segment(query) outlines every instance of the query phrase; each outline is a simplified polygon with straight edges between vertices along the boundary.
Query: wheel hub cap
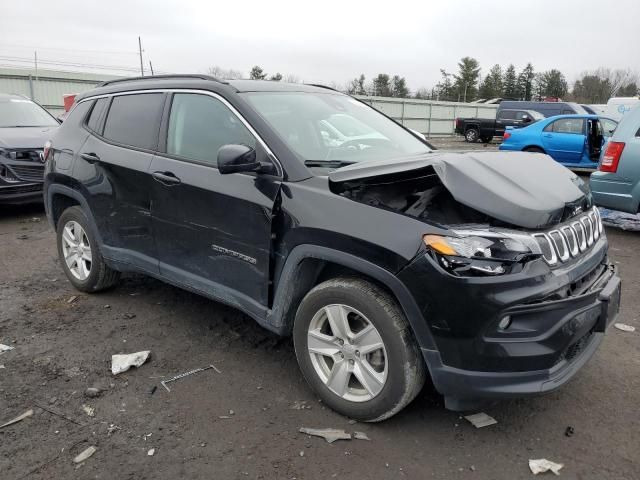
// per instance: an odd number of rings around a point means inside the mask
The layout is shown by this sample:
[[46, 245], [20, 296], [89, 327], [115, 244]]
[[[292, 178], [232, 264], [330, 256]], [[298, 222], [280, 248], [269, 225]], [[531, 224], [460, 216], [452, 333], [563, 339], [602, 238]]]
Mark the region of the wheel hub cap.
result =
[[340, 304], [326, 306], [315, 314], [309, 326], [308, 335], [308, 351], [316, 374], [333, 393], [349, 401], [361, 402], [370, 400], [381, 392], [387, 380], [388, 363], [385, 347], [380, 334], [374, 325], [361, 313], [349, 306]]
[[62, 237], [62, 250], [66, 266], [74, 277], [80, 280], [85, 280], [90, 274], [92, 263], [92, 254], [90, 244], [86, 233], [80, 224], [74, 221], [68, 221], [63, 228]]

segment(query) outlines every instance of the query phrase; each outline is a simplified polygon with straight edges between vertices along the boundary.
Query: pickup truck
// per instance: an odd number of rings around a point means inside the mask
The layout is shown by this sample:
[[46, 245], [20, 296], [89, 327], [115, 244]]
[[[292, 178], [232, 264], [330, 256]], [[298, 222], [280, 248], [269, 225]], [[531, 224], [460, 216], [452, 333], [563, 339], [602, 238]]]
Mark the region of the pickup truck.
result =
[[511, 126], [517, 128], [529, 125], [546, 117], [542, 114], [533, 110], [509, 109], [498, 109], [497, 115], [495, 119], [470, 118], [456, 118], [455, 123], [455, 132], [464, 135], [466, 141], [472, 143], [476, 142], [480, 139], [485, 143], [489, 143], [494, 136], [502, 136], [507, 126]]

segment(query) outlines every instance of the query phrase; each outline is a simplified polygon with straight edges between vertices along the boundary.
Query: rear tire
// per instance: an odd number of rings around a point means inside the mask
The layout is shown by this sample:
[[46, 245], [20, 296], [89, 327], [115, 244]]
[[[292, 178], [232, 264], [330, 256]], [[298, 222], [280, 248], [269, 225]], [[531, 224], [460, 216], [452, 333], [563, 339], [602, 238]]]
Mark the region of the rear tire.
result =
[[544, 150], [538, 147], [532, 146], [533, 147], [528, 147], [523, 150], [523, 151], [527, 152], [536, 153], [545, 153]]
[[479, 131], [475, 128], [469, 128], [465, 133], [465, 140], [470, 143], [476, 143], [479, 138]]
[[293, 331], [293, 338], [297, 359], [304, 377], [326, 405], [349, 418], [370, 422], [381, 421], [394, 415], [412, 401], [422, 388], [426, 375], [424, 361], [405, 317], [395, 300], [381, 288], [363, 279], [342, 277], [329, 280], [316, 286], [304, 297], [297, 311]]
[[65, 210], [59, 218], [56, 231], [58, 252], [63, 269], [67, 277], [76, 289], [85, 292], [95, 292], [112, 287], [119, 281], [120, 273], [106, 265], [101, 254], [100, 248], [93, 234], [90, 222], [81, 207], [75, 205]]

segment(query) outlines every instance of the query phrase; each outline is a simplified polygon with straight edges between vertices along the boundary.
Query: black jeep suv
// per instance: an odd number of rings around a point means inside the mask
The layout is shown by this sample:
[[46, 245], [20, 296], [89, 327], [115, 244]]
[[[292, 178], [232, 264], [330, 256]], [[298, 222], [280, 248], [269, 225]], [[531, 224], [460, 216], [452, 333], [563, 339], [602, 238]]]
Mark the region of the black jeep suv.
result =
[[607, 259], [607, 242], [588, 188], [578, 177], [542, 154], [494, 152], [458, 154], [435, 152], [424, 140], [360, 101], [327, 88], [265, 81], [221, 81], [205, 76], [171, 76], [112, 81], [82, 95], [49, 144], [45, 176], [46, 213], [56, 231], [60, 260], [69, 280], [78, 289], [92, 293], [115, 285], [121, 272], [141, 272], [240, 309], [270, 331], [293, 336], [297, 359], [305, 378], [326, 404], [349, 417], [369, 421], [386, 419], [410, 403], [428, 375], [451, 409], [471, 409], [482, 399], [545, 393], [567, 382], [593, 354], [619, 308], [620, 280]]

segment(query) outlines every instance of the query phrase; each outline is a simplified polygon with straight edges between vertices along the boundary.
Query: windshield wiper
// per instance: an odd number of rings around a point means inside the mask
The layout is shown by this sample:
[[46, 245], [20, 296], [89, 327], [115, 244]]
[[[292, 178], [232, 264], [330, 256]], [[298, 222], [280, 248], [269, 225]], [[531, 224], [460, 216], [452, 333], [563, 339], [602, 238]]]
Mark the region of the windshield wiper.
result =
[[353, 162], [338, 160], [307, 160], [304, 162], [305, 166], [315, 167], [332, 168], [338, 168], [356, 163], [357, 162]]

